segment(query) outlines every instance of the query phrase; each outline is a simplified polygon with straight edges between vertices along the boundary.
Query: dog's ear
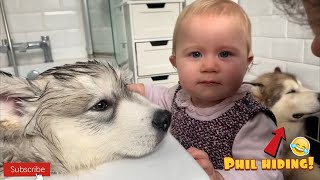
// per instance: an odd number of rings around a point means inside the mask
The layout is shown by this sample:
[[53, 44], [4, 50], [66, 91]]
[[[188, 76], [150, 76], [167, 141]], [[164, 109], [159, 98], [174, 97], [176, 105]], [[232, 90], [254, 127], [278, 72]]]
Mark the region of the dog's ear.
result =
[[265, 87], [262, 83], [252, 82], [246, 82], [246, 84], [248, 84], [252, 85], [251, 92], [254, 97], [259, 101], [263, 103], [265, 103], [264, 100], [265, 102], [264, 95], [264, 91]]
[[0, 115], [1, 113], [0, 120], [0, 130], [3, 130], [8, 133], [14, 134], [18, 132], [23, 132], [25, 127], [29, 121], [24, 118], [24, 114], [28, 111], [26, 107], [29, 102], [33, 101], [39, 97], [40, 91], [37, 87], [30, 82], [24, 79], [16, 77], [10, 74], [0, 71]]
[[41, 92], [41, 90], [39, 89], [31, 82], [21, 78], [16, 77], [8, 73], [1, 71], [0, 72], [0, 87], [1, 87], [0, 91], [0, 95], [4, 96], [5, 95], [12, 97], [23, 98], [33, 97]]
[[281, 67], [277, 67], [274, 69], [274, 73], [282, 73], [281, 69], [279, 68]]
[[121, 79], [123, 79], [125, 83], [126, 84], [130, 84], [132, 83], [133, 73], [131, 70], [130, 72], [129, 65], [130, 64], [126, 63], [122, 65], [122, 67], [121, 65], [119, 69], [120, 71], [120, 75]]

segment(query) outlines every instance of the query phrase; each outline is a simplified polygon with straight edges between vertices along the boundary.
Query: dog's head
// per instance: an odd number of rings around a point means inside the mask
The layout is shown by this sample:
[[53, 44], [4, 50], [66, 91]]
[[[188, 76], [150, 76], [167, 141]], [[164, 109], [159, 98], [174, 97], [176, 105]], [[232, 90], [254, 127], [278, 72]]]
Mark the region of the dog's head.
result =
[[271, 109], [276, 116], [278, 121], [284, 119], [292, 121], [300, 120], [310, 116], [320, 113], [320, 94], [310, 90], [301, 85], [294, 75], [287, 73], [283, 73], [278, 67], [271, 73], [267, 73], [260, 76], [250, 84], [254, 85], [252, 92], [255, 98]]
[[114, 159], [126, 157], [140, 157], [153, 151], [163, 138], [170, 124], [170, 113], [151, 103], [141, 96], [128, 90], [123, 80], [122, 71], [95, 61], [90, 62], [71, 64], [53, 68], [46, 71], [33, 81], [29, 81], [1, 72], [0, 77], [0, 140], [0, 158], [1, 162], [8, 158], [12, 161], [50, 161], [59, 162], [68, 171], [93, 166]]

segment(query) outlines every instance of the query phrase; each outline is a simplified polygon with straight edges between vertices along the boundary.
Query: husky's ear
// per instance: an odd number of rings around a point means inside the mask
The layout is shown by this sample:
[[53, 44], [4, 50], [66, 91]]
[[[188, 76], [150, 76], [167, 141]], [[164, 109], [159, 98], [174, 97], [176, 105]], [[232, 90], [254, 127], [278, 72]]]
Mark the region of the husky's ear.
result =
[[253, 86], [251, 90], [252, 92], [253, 93], [257, 95], [262, 94], [263, 94], [264, 85], [260, 83], [251, 82], [246, 84], [251, 84]]
[[263, 103], [264, 103], [265, 99], [264, 98], [264, 92], [265, 86], [263, 84], [254, 82], [251, 82], [246, 84], [250, 84], [252, 85], [251, 92], [254, 97], [259, 101]]
[[30, 82], [24, 79], [15, 77], [10, 74], [0, 71], [0, 115], [1, 113], [0, 120], [0, 129], [4, 130], [4, 131], [9, 133], [14, 134], [18, 132], [22, 132], [28, 121], [27, 119], [23, 118], [27, 110], [26, 106], [28, 106], [28, 102], [32, 101], [39, 96], [40, 90]]
[[282, 73], [281, 69], [279, 68], [281, 67], [277, 67], [274, 69], [274, 73]]
[[133, 74], [131, 70], [130, 72], [129, 65], [130, 64], [126, 63], [122, 65], [122, 67], [121, 65], [119, 69], [120, 71], [120, 77], [124, 80], [125, 84], [131, 84], [132, 82]]
[[6, 95], [12, 97], [23, 98], [32, 97], [40, 93], [42, 91], [39, 89], [33, 84], [31, 82], [21, 78], [16, 77], [8, 73], [1, 71], [0, 72], [0, 95]]

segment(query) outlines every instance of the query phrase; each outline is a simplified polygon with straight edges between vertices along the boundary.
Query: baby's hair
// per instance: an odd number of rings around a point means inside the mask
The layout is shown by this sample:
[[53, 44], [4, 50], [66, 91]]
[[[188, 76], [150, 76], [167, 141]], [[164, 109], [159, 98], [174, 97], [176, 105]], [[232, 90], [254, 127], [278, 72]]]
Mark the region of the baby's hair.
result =
[[173, 42], [172, 55], [175, 55], [176, 50], [177, 38], [178, 35], [180, 30], [181, 25], [185, 19], [187, 19], [195, 15], [211, 15], [215, 16], [224, 15], [228, 15], [238, 17], [242, 20], [243, 20], [243, 26], [244, 30], [247, 34], [247, 39], [248, 55], [251, 51], [251, 24], [249, 18], [244, 10], [236, 3], [230, 0], [196, 0], [191, 4], [183, 9], [183, 10], [178, 17], [176, 23], [173, 36]]

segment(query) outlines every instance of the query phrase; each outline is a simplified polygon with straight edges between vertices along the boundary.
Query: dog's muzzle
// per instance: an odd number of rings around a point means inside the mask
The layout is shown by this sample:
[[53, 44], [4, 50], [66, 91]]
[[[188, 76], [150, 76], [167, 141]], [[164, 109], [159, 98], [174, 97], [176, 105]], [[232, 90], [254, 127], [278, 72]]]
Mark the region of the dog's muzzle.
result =
[[152, 121], [152, 125], [157, 129], [161, 130], [165, 132], [167, 131], [170, 125], [171, 121], [171, 113], [169, 111], [165, 110], [157, 110], [154, 114]]
[[[317, 111], [309, 113], [295, 113], [291, 116], [295, 119], [299, 119], [303, 117], [304, 116], [308, 116], [319, 113], [320, 111], [320, 110], [317, 110]], [[320, 93], [319, 94], [318, 92], [317, 99], [320, 104]]]

